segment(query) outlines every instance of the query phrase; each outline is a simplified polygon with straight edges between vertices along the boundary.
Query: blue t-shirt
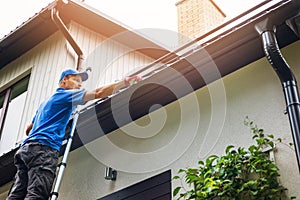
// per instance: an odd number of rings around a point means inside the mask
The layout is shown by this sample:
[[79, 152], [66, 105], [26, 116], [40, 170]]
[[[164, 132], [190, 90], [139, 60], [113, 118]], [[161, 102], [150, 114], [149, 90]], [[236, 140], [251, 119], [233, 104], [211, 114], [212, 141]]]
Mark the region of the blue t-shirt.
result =
[[64, 137], [67, 125], [73, 111], [77, 105], [82, 105], [86, 103], [82, 101], [86, 91], [84, 89], [80, 90], [73, 89], [71, 90], [67, 90], [63, 88], [58, 88], [54, 94], [47, 100], [41, 104], [36, 113], [32, 121], [33, 125], [32, 129], [28, 137], [24, 140], [23, 144], [29, 141], [33, 141], [38, 142], [50, 147], [59, 151]]

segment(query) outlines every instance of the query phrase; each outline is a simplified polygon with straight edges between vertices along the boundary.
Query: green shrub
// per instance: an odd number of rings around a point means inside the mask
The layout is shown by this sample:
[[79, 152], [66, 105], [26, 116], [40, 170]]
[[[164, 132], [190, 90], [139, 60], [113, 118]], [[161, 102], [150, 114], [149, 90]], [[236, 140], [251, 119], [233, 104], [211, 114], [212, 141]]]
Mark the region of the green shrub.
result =
[[[173, 194], [174, 197], [179, 197], [176, 199], [193, 199], [197, 200], [208, 199], [216, 199], [245, 200], [249, 199], [262, 200], [280, 199], [284, 197], [286, 188], [285, 188], [278, 182], [279, 170], [275, 163], [269, 159], [269, 154], [267, 150], [274, 149], [274, 142], [282, 140], [280, 139], [275, 140], [273, 135], [265, 135], [263, 129], [259, 129], [247, 116], [244, 121], [244, 123], [249, 128], [253, 134], [252, 138], [256, 143], [248, 148], [240, 147], [236, 148], [232, 145], [226, 146], [225, 155], [221, 156], [213, 155], [209, 156], [205, 161], [199, 161], [197, 168], [179, 169], [178, 174], [182, 174], [186, 183], [191, 186], [189, 190], [186, 190], [182, 187], [178, 187], [174, 189]], [[176, 176], [172, 179], [180, 179], [180, 176]], [[295, 197], [291, 197], [293, 200]]]

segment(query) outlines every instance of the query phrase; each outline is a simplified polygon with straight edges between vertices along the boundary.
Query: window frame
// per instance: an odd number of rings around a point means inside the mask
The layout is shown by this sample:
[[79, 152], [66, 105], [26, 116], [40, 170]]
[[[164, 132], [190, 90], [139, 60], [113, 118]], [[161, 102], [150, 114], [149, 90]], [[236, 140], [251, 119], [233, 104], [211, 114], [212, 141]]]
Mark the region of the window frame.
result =
[[12, 86], [7, 89], [3, 91], [3, 95], [5, 92], [5, 95], [2, 107], [2, 112], [0, 114], [0, 141], [1, 141], [3, 129], [4, 129], [4, 124], [6, 117], [9, 105], [10, 98], [12, 91], [12, 87], [14, 86]]
[[28, 81], [27, 86], [25, 91], [20, 94], [22, 94], [27, 91], [28, 91], [28, 87], [30, 79], [30, 74], [29, 74], [15, 83], [11, 85], [6, 89], [0, 92], [0, 96], [1, 95], [3, 94], [4, 98], [2, 106], [2, 110], [0, 113], [0, 141], [2, 140], [2, 136], [4, 128], [5, 122], [9, 107], [10, 104], [11, 98], [13, 93], [13, 88], [17, 86], [19, 84], [26, 79], [28, 79]]

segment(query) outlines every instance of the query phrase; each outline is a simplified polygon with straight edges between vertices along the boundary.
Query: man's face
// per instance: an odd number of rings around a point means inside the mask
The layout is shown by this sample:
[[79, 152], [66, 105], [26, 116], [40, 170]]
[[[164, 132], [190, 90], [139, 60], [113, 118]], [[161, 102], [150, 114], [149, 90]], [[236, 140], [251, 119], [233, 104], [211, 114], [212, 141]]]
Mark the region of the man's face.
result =
[[82, 85], [82, 77], [79, 75], [69, 75], [65, 77], [64, 77], [61, 82], [60, 86], [65, 88], [66, 89], [80, 89]]

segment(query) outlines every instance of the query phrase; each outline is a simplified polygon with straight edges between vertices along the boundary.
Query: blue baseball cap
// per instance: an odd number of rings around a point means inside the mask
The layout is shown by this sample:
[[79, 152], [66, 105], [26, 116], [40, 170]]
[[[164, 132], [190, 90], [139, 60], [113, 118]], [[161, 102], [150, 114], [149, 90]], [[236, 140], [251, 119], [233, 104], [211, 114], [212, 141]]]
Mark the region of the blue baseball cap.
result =
[[61, 74], [59, 81], [60, 83], [61, 81], [65, 76], [72, 75], [80, 75], [82, 77], [82, 81], [86, 81], [88, 79], [88, 75], [87, 72], [80, 72], [74, 69], [68, 69], [64, 70]]

